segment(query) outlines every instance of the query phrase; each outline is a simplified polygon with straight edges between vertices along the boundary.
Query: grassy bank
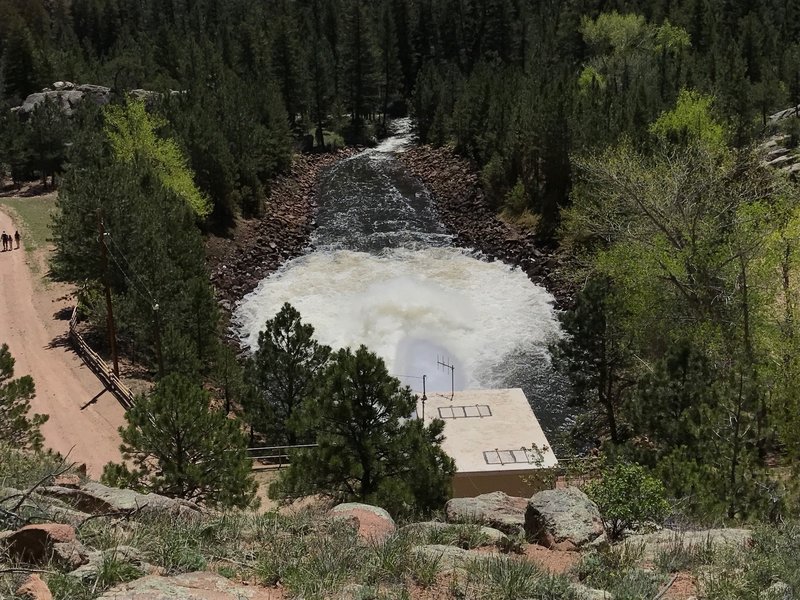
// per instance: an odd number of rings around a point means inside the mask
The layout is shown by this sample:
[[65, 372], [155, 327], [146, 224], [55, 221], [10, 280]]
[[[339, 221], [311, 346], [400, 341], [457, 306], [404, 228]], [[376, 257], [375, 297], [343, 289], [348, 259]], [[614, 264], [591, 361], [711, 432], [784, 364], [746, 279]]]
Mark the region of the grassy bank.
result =
[[53, 193], [42, 196], [26, 197], [0, 197], [0, 209], [8, 213], [19, 227], [26, 250], [30, 252], [45, 246], [50, 238], [50, 226], [52, 214], [55, 209], [57, 193]]

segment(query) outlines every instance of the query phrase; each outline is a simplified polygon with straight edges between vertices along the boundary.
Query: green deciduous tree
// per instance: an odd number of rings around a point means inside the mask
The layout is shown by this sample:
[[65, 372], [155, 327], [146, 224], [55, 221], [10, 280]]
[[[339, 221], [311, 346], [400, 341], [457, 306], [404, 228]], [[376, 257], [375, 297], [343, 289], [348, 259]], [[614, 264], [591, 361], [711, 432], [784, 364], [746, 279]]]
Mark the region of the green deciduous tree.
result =
[[211, 209], [210, 204], [194, 183], [193, 174], [182, 151], [173, 139], [160, 136], [157, 130], [166, 126], [166, 121], [147, 112], [143, 101], [130, 101], [123, 107], [109, 106], [105, 114], [107, 135], [116, 158], [122, 162], [133, 164], [137, 161], [147, 163], [156, 175], [163, 186], [177, 197], [186, 202], [200, 218], [207, 216]]
[[30, 376], [24, 376], [16, 379], [12, 379], [14, 375], [14, 360], [10, 353], [7, 345], [3, 344], [0, 348], [0, 442], [13, 448], [39, 450], [42, 446], [44, 439], [40, 431], [40, 426], [48, 420], [48, 416], [39, 414], [29, 415], [30, 409], [30, 401], [35, 395], [34, 382]]
[[441, 449], [443, 422], [437, 421], [426, 427], [412, 416], [416, 402], [409, 389], [401, 387], [399, 381], [389, 375], [382, 360], [362, 346], [356, 352], [341, 350], [334, 354], [330, 365], [322, 376], [318, 393], [304, 404], [302, 417], [296, 421], [300, 431], [315, 431], [318, 448], [294, 453], [289, 467], [269, 489], [272, 497], [294, 497], [312, 494], [323, 494], [339, 501], [356, 500], [380, 505], [395, 514], [438, 509], [450, 493], [451, 479], [455, 470], [454, 463]]
[[666, 491], [660, 481], [650, 475], [646, 469], [638, 464], [619, 463], [603, 469], [599, 480], [590, 482], [585, 488], [585, 492], [597, 505], [606, 524], [608, 534], [611, 539], [617, 539], [625, 530], [651, 522], [659, 525], [667, 515], [670, 507], [666, 499]]
[[[599, 154], [576, 160], [582, 176], [573, 194], [574, 205], [566, 221], [568, 234], [594, 250], [592, 268], [613, 280], [621, 309], [612, 318], [613, 326], [626, 334], [642, 385], [626, 411], [635, 428], [632, 443], [654, 444], [659, 470], [672, 469], [665, 479], [673, 491], [689, 493], [695, 509], [742, 517], [764, 508], [757, 496], [769, 487], [764, 460], [773, 438], [770, 420], [774, 366], [783, 360], [782, 336], [787, 320], [785, 311], [776, 319], [775, 304], [794, 300], [780, 274], [794, 276], [785, 255], [787, 237], [793, 239], [787, 215], [796, 211], [797, 188], [761, 165], [758, 158], [750, 153], [730, 151], [719, 139], [720, 129], [708, 112], [709, 103], [698, 97], [683, 98], [675, 112], [665, 113], [653, 129], [659, 135], [652, 151], [637, 150], [627, 141]], [[679, 419], [679, 425], [657, 427], [645, 414], [651, 410], [667, 419]]]
[[246, 507], [252, 502], [256, 487], [251, 475], [252, 463], [246, 452], [247, 440], [236, 421], [229, 419], [223, 412], [211, 407], [209, 395], [196, 383], [179, 374], [172, 374], [161, 380], [151, 394], [139, 396], [134, 407], [126, 414], [127, 426], [121, 428], [123, 458], [133, 461], [134, 469], [130, 469], [127, 464], [108, 464], [104, 470], [104, 479], [107, 483], [131, 485], [165, 495], [223, 507]]

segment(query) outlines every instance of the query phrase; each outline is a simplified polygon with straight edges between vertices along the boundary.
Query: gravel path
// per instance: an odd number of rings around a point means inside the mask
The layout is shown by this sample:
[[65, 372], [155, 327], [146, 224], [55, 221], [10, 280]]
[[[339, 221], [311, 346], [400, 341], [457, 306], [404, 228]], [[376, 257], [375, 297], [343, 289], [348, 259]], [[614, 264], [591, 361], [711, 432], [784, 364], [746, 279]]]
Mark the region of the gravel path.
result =
[[[118, 427], [124, 423], [124, 410], [113, 395], [105, 390], [103, 385], [74, 352], [67, 337], [69, 310], [73, 304], [70, 286], [56, 283], [43, 284], [41, 278], [31, 273], [24, 249], [0, 253], [0, 344], [7, 343], [15, 362], [15, 376], [32, 375], [38, 393], [32, 403], [33, 412], [50, 414], [50, 419], [43, 427], [46, 446], [64, 455], [68, 453], [71, 461], [85, 463], [90, 476], [99, 477], [104, 463], [120, 460]], [[13, 233], [17, 228], [7, 214], [0, 212], [0, 230]]]

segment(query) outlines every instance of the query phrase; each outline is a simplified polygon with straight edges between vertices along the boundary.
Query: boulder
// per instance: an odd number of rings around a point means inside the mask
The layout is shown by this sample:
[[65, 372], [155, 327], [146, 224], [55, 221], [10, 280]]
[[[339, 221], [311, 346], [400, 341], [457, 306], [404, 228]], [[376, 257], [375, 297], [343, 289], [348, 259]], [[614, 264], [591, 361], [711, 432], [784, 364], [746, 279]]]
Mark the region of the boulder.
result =
[[55, 486], [67, 488], [76, 489], [80, 488], [82, 481], [80, 476], [76, 474], [72, 473], [68, 473], [59, 475], [54, 478], [53, 485]]
[[438, 545], [424, 545], [412, 547], [411, 554], [434, 560], [439, 560], [439, 567], [442, 571], [461, 567], [468, 561], [476, 556], [465, 550], [454, 546]]
[[715, 549], [734, 548], [748, 546], [752, 543], [752, 531], [747, 529], [732, 529], [716, 529], [679, 532], [667, 529], [648, 534], [634, 535], [627, 538], [624, 543], [629, 546], [641, 549], [643, 560], [653, 560], [662, 551], [668, 550], [678, 545], [686, 547], [704, 547], [709, 546]]
[[445, 509], [447, 522], [452, 523], [480, 523], [499, 530], [507, 534], [516, 534], [524, 530], [527, 501], [523, 498], [509, 496], [502, 492], [493, 492], [470, 498], [455, 498], [448, 501]]
[[554, 549], [575, 551], [592, 542], [604, 533], [604, 526], [597, 505], [592, 501], [578, 488], [569, 487], [557, 490], [547, 490], [537, 493], [528, 501], [525, 516], [525, 533], [529, 541]]
[[439, 569], [444, 571], [469, 567], [470, 564], [483, 561], [504, 561], [509, 559], [504, 556], [500, 556], [495, 553], [491, 553], [466, 550], [455, 546], [436, 544], [412, 546], [411, 550], [411, 554], [417, 556], [421, 556], [425, 558], [439, 560]]
[[192, 600], [281, 600], [284, 594], [277, 590], [239, 584], [215, 574], [204, 572], [194, 572], [169, 577], [159, 576], [148, 576], [114, 587], [101, 596], [98, 600], [175, 600], [179, 599]]
[[71, 569], [77, 568], [88, 560], [87, 552], [77, 539], [74, 527], [64, 524], [28, 525], [16, 531], [6, 539], [7, 549], [8, 554], [13, 558], [27, 563], [41, 565], [53, 560]]
[[[17, 503], [27, 493], [13, 488], [0, 488], [0, 507], [9, 510], [13, 509], [16, 513], [27, 516], [34, 516], [39, 520], [45, 519], [49, 522], [70, 524], [76, 527], [87, 518], [88, 514], [75, 510], [69, 505], [56, 498], [46, 497], [35, 492], [29, 493], [21, 506], [17, 507]], [[22, 525], [17, 518], [3, 519], [1, 524], [12, 528]]]
[[71, 505], [81, 511], [92, 514], [110, 513], [137, 510], [142, 514], [168, 515], [193, 518], [199, 516], [200, 510], [196, 504], [183, 500], [170, 498], [153, 493], [145, 494], [126, 489], [113, 488], [94, 482], [87, 482], [78, 489], [67, 488], [56, 486], [43, 487], [40, 491], [42, 495], [57, 498]]
[[604, 590], [594, 589], [581, 584], [574, 584], [574, 588], [580, 600], [611, 600], [612, 596]]
[[47, 510], [47, 515], [50, 520], [56, 523], [68, 524], [78, 528], [84, 521], [91, 517], [89, 514], [69, 508], [56, 505], [52, 505]]
[[769, 586], [767, 589], [759, 593], [759, 600], [794, 600], [795, 596], [790, 586], [784, 582], [778, 581]]
[[394, 521], [387, 511], [379, 507], [357, 503], [346, 503], [335, 506], [330, 512], [334, 519], [352, 519], [358, 530], [359, 538], [366, 542], [382, 542], [396, 531], [396, 526]]
[[31, 574], [17, 590], [16, 594], [19, 596], [28, 600], [53, 600], [53, 597], [46, 583], [42, 580], [40, 576], [36, 574]]
[[139, 568], [142, 573], [153, 574], [161, 574], [158, 568], [146, 562], [145, 561], [140, 550], [130, 546], [121, 545], [115, 548], [104, 551], [97, 551], [89, 552], [87, 562], [69, 573], [70, 576], [86, 581], [96, 578], [104, 562], [108, 558], [112, 558], [119, 562], [131, 564]]

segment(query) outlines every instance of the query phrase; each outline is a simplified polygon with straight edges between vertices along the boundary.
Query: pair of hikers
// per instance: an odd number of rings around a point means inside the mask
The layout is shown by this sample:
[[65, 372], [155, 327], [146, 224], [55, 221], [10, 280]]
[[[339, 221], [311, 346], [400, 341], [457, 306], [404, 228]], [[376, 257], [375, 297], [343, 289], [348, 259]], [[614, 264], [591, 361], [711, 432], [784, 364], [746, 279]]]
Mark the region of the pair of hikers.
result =
[[2, 241], [2, 251], [9, 251], [13, 249], [13, 242], [16, 241], [16, 248], [19, 249], [20, 245], [20, 241], [21, 237], [18, 231], [15, 232], [14, 236], [7, 234], [4, 230], [0, 238]]

